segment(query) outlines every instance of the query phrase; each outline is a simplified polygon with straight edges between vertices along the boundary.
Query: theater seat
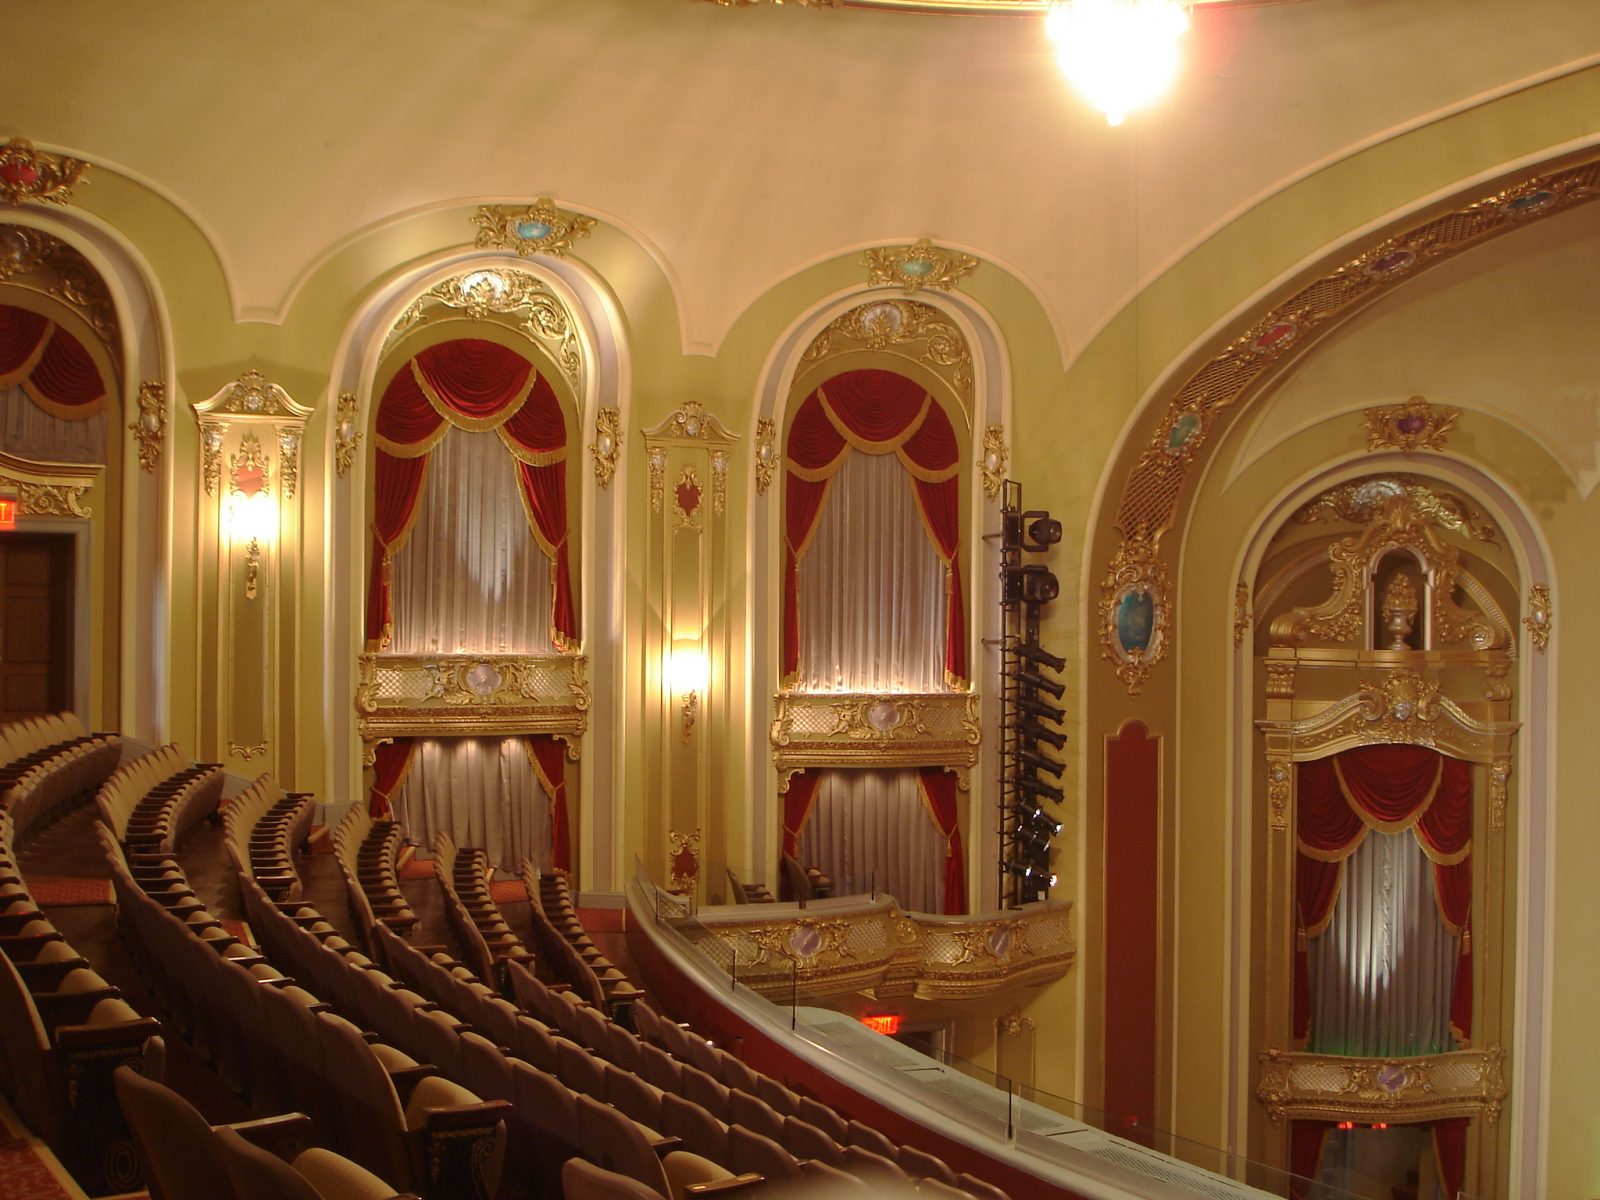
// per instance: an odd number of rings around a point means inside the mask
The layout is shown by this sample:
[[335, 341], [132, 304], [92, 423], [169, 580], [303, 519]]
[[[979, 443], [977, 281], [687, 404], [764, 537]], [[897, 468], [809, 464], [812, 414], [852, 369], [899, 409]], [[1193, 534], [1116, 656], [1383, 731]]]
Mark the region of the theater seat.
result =
[[315, 1148], [302, 1151], [289, 1163], [249, 1142], [233, 1129], [223, 1128], [214, 1134], [219, 1156], [233, 1190], [233, 1200], [400, 1200], [400, 1196], [387, 1183], [350, 1160], [326, 1150]]
[[661, 1200], [661, 1196], [653, 1189], [627, 1176], [603, 1169], [581, 1159], [574, 1158], [567, 1161], [562, 1168], [562, 1184], [565, 1200]]

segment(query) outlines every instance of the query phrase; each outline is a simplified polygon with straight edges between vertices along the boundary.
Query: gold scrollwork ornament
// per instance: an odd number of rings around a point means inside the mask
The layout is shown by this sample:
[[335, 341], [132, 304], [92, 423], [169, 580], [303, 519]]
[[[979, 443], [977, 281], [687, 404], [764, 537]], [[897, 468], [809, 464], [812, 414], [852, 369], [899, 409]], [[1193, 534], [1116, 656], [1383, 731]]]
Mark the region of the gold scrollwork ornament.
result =
[[167, 427], [166, 394], [164, 382], [148, 380], [141, 383], [137, 399], [138, 414], [128, 427], [134, 433], [140, 466], [145, 472], [154, 472], [158, 466], [165, 440]]
[[1547, 649], [1553, 623], [1553, 613], [1550, 589], [1547, 585], [1539, 584], [1531, 588], [1528, 599], [1527, 612], [1523, 622], [1529, 632], [1529, 640], [1540, 653], [1544, 653]]
[[508, 249], [525, 258], [538, 253], [562, 258], [571, 250], [574, 239], [588, 236], [596, 225], [594, 218], [557, 208], [549, 197], [541, 197], [528, 206], [481, 206], [473, 218], [479, 230], [476, 240], [477, 247]]
[[601, 488], [609, 488], [614, 477], [621, 446], [621, 429], [620, 410], [615, 407], [602, 407], [597, 411], [595, 425], [595, 439], [590, 447], [596, 481]]
[[1454, 427], [1461, 414], [1459, 409], [1432, 405], [1423, 396], [1413, 396], [1404, 405], [1367, 408], [1363, 414], [1367, 432], [1367, 448], [1371, 450], [1394, 449], [1407, 453], [1422, 449], [1439, 451], [1444, 449], [1446, 436]]
[[758, 421], [755, 444], [755, 456], [756, 488], [758, 494], [764, 495], [770, 487], [777, 463], [776, 436], [776, 424], [771, 418], [762, 418]]
[[335, 438], [335, 465], [337, 474], [341, 479], [349, 472], [362, 436], [357, 421], [358, 404], [355, 393], [347, 391], [339, 394], [337, 399], [334, 434]]
[[979, 260], [973, 256], [941, 249], [926, 237], [912, 244], [869, 249], [863, 256], [863, 263], [868, 269], [869, 286], [899, 286], [907, 295], [926, 288], [948, 291], [977, 268]]
[[0, 147], [0, 200], [15, 206], [29, 200], [63, 205], [72, 199], [72, 188], [86, 181], [89, 164], [81, 160], [36, 150], [28, 138], [14, 137]]
[[1009, 450], [1006, 443], [1004, 426], [991, 425], [985, 428], [983, 439], [983, 456], [981, 465], [983, 488], [986, 496], [991, 500], [997, 499], [1003, 484], [1009, 459]]

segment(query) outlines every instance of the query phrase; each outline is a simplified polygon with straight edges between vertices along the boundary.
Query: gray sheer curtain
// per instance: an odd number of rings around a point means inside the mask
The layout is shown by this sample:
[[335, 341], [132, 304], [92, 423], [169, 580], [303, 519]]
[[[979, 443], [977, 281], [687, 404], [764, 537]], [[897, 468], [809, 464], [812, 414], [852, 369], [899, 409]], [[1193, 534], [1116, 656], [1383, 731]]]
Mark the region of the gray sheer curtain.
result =
[[1445, 929], [1436, 906], [1432, 867], [1410, 830], [1389, 835], [1370, 828], [1359, 846], [1345, 862], [1343, 882], [1327, 929], [1308, 945], [1312, 1004], [1310, 1051], [1371, 1057], [1415, 1055], [1444, 1052], [1457, 1048], [1448, 1028], [1458, 940]]
[[64, 420], [44, 411], [18, 386], [0, 389], [0, 446], [12, 455], [37, 462], [86, 463], [105, 463], [106, 409], [84, 420]]
[[552, 863], [550, 800], [530, 762], [526, 738], [515, 737], [420, 740], [394, 807], [395, 816], [412, 841], [429, 846], [436, 831], [443, 828], [460, 847], [484, 848], [493, 863], [510, 871], [517, 870], [523, 857], [547, 871]]
[[798, 840], [798, 858], [803, 864], [817, 866], [837, 883], [840, 894], [865, 890], [874, 872], [877, 891], [892, 895], [906, 911], [933, 913], [943, 912], [943, 874], [947, 844], [922, 799], [918, 770], [823, 770], [814, 806]]
[[529, 529], [515, 475], [513, 458], [495, 431], [473, 433], [452, 427], [431, 454], [413, 533], [391, 563], [394, 634], [390, 652], [401, 654], [489, 652], [529, 654], [553, 652], [550, 631], [552, 604], [550, 564]]
[[810, 544], [800, 561], [797, 598], [800, 629], [800, 656], [796, 690], [804, 692], [872, 691], [887, 692], [943, 692], [946, 615], [945, 566], [926, 532], [910, 476], [895, 455], [871, 455], [852, 450], [832, 480]]

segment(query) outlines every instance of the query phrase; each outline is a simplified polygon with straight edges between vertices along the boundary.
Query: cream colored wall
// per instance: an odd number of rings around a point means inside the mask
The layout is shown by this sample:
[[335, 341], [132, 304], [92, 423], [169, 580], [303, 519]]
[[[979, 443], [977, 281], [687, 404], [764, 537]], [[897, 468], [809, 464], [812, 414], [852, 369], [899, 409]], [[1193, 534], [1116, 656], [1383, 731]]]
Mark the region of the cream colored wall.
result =
[[[1236, 1003], [1228, 968], [1235, 932], [1228, 905], [1235, 825], [1225, 780], [1230, 708], [1217, 701], [1227, 675], [1233, 577], [1240, 540], [1276, 490], [1348, 445], [1301, 435], [1228, 490], [1206, 478], [1184, 544], [1176, 656], [1132, 699], [1099, 658], [1095, 616], [1099, 579], [1114, 545], [1106, 511], [1162, 408], [1164, 383], [1218, 332], [1236, 328], [1267, 303], [1275, 281], [1423, 199], [1600, 129], [1600, 70], [1589, 69], [1465, 111], [1333, 163], [1245, 212], [1164, 273], [1084, 347], [1061, 347], [1045, 310], [1022, 280], [987, 262], [961, 288], [999, 334], [1002, 370], [990, 384], [1010, 392], [1011, 475], [1025, 482], [1028, 505], [1048, 508], [1066, 524], [1067, 539], [1052, 561], [1065, 597], [1047, 612], [1045, 644], [1069, 657], [1069, 796], [1056, 856], [1060, 894], [1076, 901], [1082, 965], [1027, 1004], [1042, 1031], [1039, 1086], [1092, 1102], [1099, 1090], [1100, 746], [1126, 719], [1140, 719], [1163, 738], [1173, 862], [1163, 1003], [1164, 1115], [1181, 1134], [1243, 1149], [1243, 1102], [1228, 1103], [1243, 1049], [1220, 1036]], [[169, 736], [191, 743], [206, 696], [196, 679], [189, 650], [198, 636], [194, 536], [198, 440], [189, 407], [254, 366], [315, 411], [307, 434], [301, 645], [286, 668], [301, 716], [291, 777], [300, 785], [353, 791], [354, 765], [326, 757], [351, 737], [350, 681], [323, 666], [356, 643], [355, 626], [330, 636], [323, 612], [328, 594], [344, 595], [352, 622], [365, 582], [327, 547], [364, 524], [353, 481], [335, 479], [325, 458], [334, 364], [360, 351], [357, 322], [399, 273], [471, 248], [470, 203], [389, 221], [346, 242], [305, 277], [282, 322], [236, 322], [217, 259], [202, 232], [153, 189], [100, 168], [76, 203], [139, 251], [161, 291], [175, 355], [170, 526]], [[857, 253], [838, 253], [776, 284], [746, 307], [711, 354], [686, 354], [672, 287], [659, 262], [624, 230], [606, 221], [574, 251], [614, 311], [627, 356], [626, 447], [617, 483], [627, 516], [623, 541], [603, 548], [622, 565], [618, 702], [609, 724], [597, 716], [585, 755], [614, 754], [620, 769], [620, 838], [611, 863], [623, 871], [643, 845], [653, 788], [639, 734], [658, 721], [660, 698], [644, 693], [640, 665], [652, 649], [643, 562], [648, 504], [641, 430], [660, 424], [684, 399], [697, 399], [737, 436], [729, 485], [730, 525], [737, 531], [766, 531], [730, 559], [719, 608], [730, 630], [728, 722], [716, 751], [730, 793], [715, 800], [743, 815], [754, 802], [740, 785], [748, 755], [765, 753], [768, 697], [747, 694], [748, 663], [776, 648], [749, 643], [751, 578], [775, 571], [774, 513], [781, 487], [758, 498], [749, 478], [754, 415], [775, 346], [804, 315], [865, 282]], [[1552, 1068], [1549, 1131], [1550, 1178], [1594, 1185], [1595, 1105], [1585, 1102], [1600, 1052], [1583, 1049], [1586, 1004], [1600, 978], [1584, 918], [1600, 906], [1600, 876], [1581, 868], [1600, 819], [1576, 802], [1560, 809], [1561, 836], [1552, 887], [1558, 917], [1553, 1018], [1562, 1053]], [[1584, 626], [1561, 619], [1580, 607], [1595, 564], [1591, 505], [1552, 487], [1544, 459], [1515, 460], [1510, 438], [1482, 450], [1541, 500], [1539, 518], [1561, 572], [1557, 643], [1559, 779], [1593, 778], [1595, 741], [1585, 730], [1594, 649]], [[728, 858], [738, 862], [749, 827], [740, 817], [727, 821]], [[989, 817], [978, 803], [969, 814], [969, 844]], [[986, 892], [986, 863], [972, 863], [973, 889]]]

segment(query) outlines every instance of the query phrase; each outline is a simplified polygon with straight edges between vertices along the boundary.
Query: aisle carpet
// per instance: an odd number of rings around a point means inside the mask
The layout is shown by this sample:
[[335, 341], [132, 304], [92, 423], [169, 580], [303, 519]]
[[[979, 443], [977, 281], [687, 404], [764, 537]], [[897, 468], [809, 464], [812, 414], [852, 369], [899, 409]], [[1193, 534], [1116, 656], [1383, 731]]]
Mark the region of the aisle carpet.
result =
[[80, 878], [61, 876], [42, 876], [30, 873], [26, 885], [35, 902], [41, 906], [69, 906], [108, 905], [113, 903], [112, 885], [109, 879]]

